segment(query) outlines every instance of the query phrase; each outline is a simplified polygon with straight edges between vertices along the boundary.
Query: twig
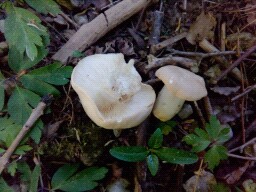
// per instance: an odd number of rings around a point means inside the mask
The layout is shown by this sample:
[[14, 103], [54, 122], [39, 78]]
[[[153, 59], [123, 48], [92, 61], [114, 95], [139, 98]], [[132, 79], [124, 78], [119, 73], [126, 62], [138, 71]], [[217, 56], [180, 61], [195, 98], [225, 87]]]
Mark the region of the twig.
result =
[[238, 149], [241, 154], [243, 150], [246, 146], [247, 146], [251, 144], [255, 143], [256, 139], [256, 137], [252, 139], [240, 146], [232, 149], [228, 151], [230, 152], [228, 153], [231, 153], [235, 151], [238, 151]]
[[154, 53], [166, 47], [171, 45], [187, 36], [187, 32], [182, 32], [184, 33], [181, 33], [175, 36], [161, 42], [157, 44], [151, 46], [151, 50], [153, 54]]
[[243, 54], [231, 65], [223, 72], [222, 73], [222, 74], [214, 80], [217, 82], [225, 76], [236, 67], [246, 58], [252, 53], [256, 50], [256, 45], [254, 45]]
[[247, 160], [256, 161], [256, 157], [247, 157], [233, 154], [230, 153], [226, 154], [230, 157], [241, 159]]
[[157, 58], [152, 55], [148, 55], [148, 63], [150, 63], [146, 66], [145, 67], [145, 71], [146, 73], [153, 69], [168, 65], [175, 65], [179, 64], [184, 67], [187, 68], [197, 67], [197, 61], [192, 59], [181, 57], [170, 56], [161, 58]]
[[207, 120], [209, 121], [210, 120], [210, 116], [213, 114], [213, 110], [211, 105], [210, 100], [208, 96], [205, 96], [203, 99], [206, 113], [207, 115]]
[[236, 51], [230, 51], [214, 52], [207, 53], [199, 52], [188, 52], [176, 50], [174, 49], [170, 49], [171, 54], [185, 56], [195, 57], [199, 57], [203, 59], [204, 58], [215, 56], [229, 55], [233, 55], [237, 53]]
[[60, 15], [71, 24], [76, 28], [74, 29], [78, 29], [79, 27], [80, 26], [71, 19], [63, 12], [61, 12]]
[[163, 22], [164, 14], [161, 9], [162, 9], [162, 1], [160, 7], [159, 12], [158, 10], [154, 11], [153, 16], [153, 22], [152, 29], [149, 39], [149, 45], [154, 45], [158, 43], [159, 43], [160, 38], [161, 28]]
[[253, 90], [256, 89], [256, 84], [251, 86], [250, 86], [245, 89], [242, 93], [232, 98], [231, 97], [231, 102], [233, 102], [240, 98], [241, 97], [247, 94]]
[[0, 159], [0, 175], [6, 166], [11, 156], [15, 150], [18, 146], [21, 141], [31, 128], [34, 124], [39, 118], [43, 113], [43, 112], [47, 105], [49, 101], [49, 95], [47, 98], [43, 98], [41, 102], [38, 105], [33, 111], [28, 119], [16, 137], [10, 146], [6, 151], [2, 157]]
[[75, 50], [83, 50], [90, 46], [102, 37], [108, 32], [129, 18], [133, 15], [137, 13], [142, 9], [155, 1], [153, 0], [147, 1], [149, 0], [123, 0], [99, 15], [94, 19], [92, 21], [81, 26], [79, 29], [52, 57], [52, 59], [61, 61], [61, 62], [65, 63]]

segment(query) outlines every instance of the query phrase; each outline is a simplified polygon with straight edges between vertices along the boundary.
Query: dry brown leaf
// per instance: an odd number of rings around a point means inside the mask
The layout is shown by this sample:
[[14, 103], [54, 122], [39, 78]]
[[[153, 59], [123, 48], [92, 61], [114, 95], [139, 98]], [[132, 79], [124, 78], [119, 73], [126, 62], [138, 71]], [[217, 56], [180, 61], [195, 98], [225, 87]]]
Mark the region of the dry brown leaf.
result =
[[206, 13], [202, 12], [197, 18], [195, 22], [191, 25], [187, 36], [186, 39], [192, 44], [196, 44], [196, 42], [199, 42], [204, 39], [212, 39], [214, 34], [213, 32], [216, 25], [216, 20], [214, 16], [210, 13]]
[[218, 93], [218, 94], [227, 96], [233, 93], [236, 93], [240, 88], [240, 86], [232, 87], [224, 87], [214, 86], [216, 87], [209, 88], [216, 93]]
[[185, 184], [183, 186], [186, 192], [194, 192], [195, 187], [196, 187], [196, 191], [201, 192], [210, 192], [214, 184], [215, 185], [217, 183], [215, 178], [213, 174], [209, 172], [203, 170], [199, 176], [197, 175], [192, 176], [191, 178], [187, 180]]

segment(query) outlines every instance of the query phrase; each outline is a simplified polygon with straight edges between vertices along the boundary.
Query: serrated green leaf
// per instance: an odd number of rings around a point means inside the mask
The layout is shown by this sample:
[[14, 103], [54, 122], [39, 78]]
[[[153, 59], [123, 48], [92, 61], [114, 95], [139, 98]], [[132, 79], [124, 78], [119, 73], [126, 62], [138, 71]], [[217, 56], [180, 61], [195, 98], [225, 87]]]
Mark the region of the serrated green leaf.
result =
[[[25, 9], [17, 7], [11, 6], [7, 9], [7, 17], [5, 20], [5, 37], [8, 42], [10, 47], [16, 47], [17, 50], [22, 54], [25, 52], [30, 59], [33, 60], [37, 57], [37, 47], [44, 46], [43, 44], [43, 40], [42, 36], [44, 35], [47, 36], [46, 28], [42, 25], [39, 23], [41, 22], [39, 18], [31, 12]], [[15, 29], [14, 31], [14, 27], [15, 25]]]
[[147, 156], [147, 165], [149, 169], [151, 174], [153, 175], [151, 176], [155, 176], [158, 170], [159, 166], [159, 161], [158, 157], [154, 154], [151, 154]]
[[34, 125], [32, 129], [30, 131], [28, 136], [29, 136], [33, 139], [36, 144], [39, 144], [42, 134], [42, 130], [44, 126], [44, 125], [41, 119], [39, 119]]
[[17, 73], [22, 70], [31, 68], [32, 67], [37, 64], [47, 55], [48, 51], [43, 47], [38, 47], [38, 54], [36, 58], [33, 61], [25, 55], [20, 53], [14, 46], [10, 47], [9, 46], [8, 59], [8, 64], [12, 70], [16, 72]]
[[65, 165], [58, 169], [54, 174], [51, 181], [52, 186], [53, 190], [59, 189], [62, 185], [64, 185], [69, 178], [78, 170], [79, 165], [77, 164], [74, 165], [68, 164], [66, 165]]
[[31, 172], [30, 168], [26, 162], [18, 162], [17, 167], [18, 172], [21, 173], [21, 177], [20, 175], [21, 180], [25, 183], [29, 183], [31, 176], [32, 172]]
[[38, 190], [38, 183], [41, 172], [41, 168], [40, 165], [36, 165], [34, 169], [31, 174], [30, 182], [29, 187], [29, 192], [37, 192]]
[[218, 136], [217, 143], [220, 144], [221, 144], [229, 140], [230, 139], [230, 135], [231, 129], [229, 128], [223, 128], [220, 132]]
[[1, 176], [0, 178], [0, 191], [3, 192], [14, 192], [16, 191], [9, 186], [8, 185]]
[[4, 81], [5, 79], [2, 73], [1, 72], [0, 70], [0, 111], [3, 109], [4, 105], [5, 96], [4, 89]]
[[16, 87], [11, 96], [9, 99], [7, 106], [8, 106], [8, 111], [10, 115], [10, 118], [15, 122], [22, 125], [24, 124], [32, 112], [32, 108], [35, 108], [40, 101], [41, 98], [36, 94], [31, 91], [24, 89], [20, 87], [16, 86]]
[[60, 13], [61, 11], [57, 3], [52, 0], [25, 0], [27, 4], [33, 8], [38, 12], [45, 14], [49, 13], [56, 14]]
[[184, 141], [188, 144], [192, 146], [192, 151], [195, 152], [199, 152], [207, 148], [211, 142], [212, 141], [206, 140], [205, 140], [194, 134], [190, 134], [186, 135], [183, 139], [183, 141]]
[[116, 158], [124, 161], [133, 162], [137, 162], [145, 160], [149, 152], [145, 147], [139, 146], [122, 146], [120, 147], [115, 147], [111, 149], [110, 150], [110, 154]]
[[69, 82], [69, 79], [71, 75], [72, 71], [72, 67], [70, 66], [64, 66], [60, 63], [56, 62], [55, 63], [33, 70], [27, 74], [26, 75], [30, 76], [36, 79], [46, 82], [50, 84], [57, 85], [63, 85]]
[[106, 168], [102, 167], [101, 168], [97, 167], [91, 167], [84, 170], [76, 174], [74, 174], [76, 171], [78, 167], [76, 165], [74, 169], [71, 170], [71, 175], [69, 169], [66, 168], [72, 168], [72, 166], [68, 165], [69, 166], [64, 166], [59, 169], [54, 175], [52, 181], [53, 190], [59, 189], [65, 191], [74, 191], [74, 192], [91, 190], [91, 189], [95, 188], [98, 184], [96, 181], [101, 179], [104, 178], [108, 170]]
[[21, 155], [27, 154], [25, 153], [33, 149], [31, 146], [27, 145], [21, 145], [23, 146], [18, 146], [16, 150], [15, 149], [14, 154]]
[[7, 168], [8, 173], [12, 176], [14, 176], [16, 172], [17, 168], [17, 163], [18, 162], [14, 161], [10, 163]]
[[41, 96], [50, 94], [58, 96], [60, 93], [55, 87], [43, 81], [39, 80], [28, 74], [29, 75], [23, 75], [20, 79], [24, 87], [40, 95]]
[[210, 138], [212, 138], [212, 140], [216, 140], [218, 136], [220, 131], [222, 128], [217, 118], [217, 117], [212, 115], [210, 118], [209, 124], [208, 122], [206, 125], [206, 130], [208, 133]]
[[12, 142], [19, 132], [21, 128], [21, 125], [17, 124], [15, 124], [13, 120], [9, 119], [11, 118], [2, 117], [1, 119], [0, 117], [0, 141], [4, 142], [7, 148], [8, 147], [10, 146]]
[[227, 159], [228, 155], [227, 157], [227, 152], [228, 152], [226, 148], [226, 147], [219, 145], [214, 145], [213, 147], [206, 152], [205, 157], [204, 156], [205, 162], [209, 163], [208, 164], [208, 168], [212, 170], [218, 165], [219, 165], [221, 159], [222, 160]]
[[202, 129], [197, 128], [194, 130], [195, 134], [196, 134], [201, 138], [205, 140], [210, 140], [209, 136], [206, 131]]
[[170, 120], [168, 121], [159, 123], [159, 126], [161, 130], [163, 135], [168, 135], [173, 129], [177, 124], [177, 122], [175, 121]]
[[160, 128], [156, 129], [155, 131], [151, 136], [148, 142], [148, 146], [151, 148], [158, 148], [162, 146], [163, 138], [162, 132]]
[[189, 152], [187, 151], [181, 150], [174, 148], [159, 148], [161, 149], [156, 149], [153, 151], [161, 160], [166, 161], [170, 163], [179, 164], [191, 164], [197, 162], [198, 158], [198, 156], [194, 153]]

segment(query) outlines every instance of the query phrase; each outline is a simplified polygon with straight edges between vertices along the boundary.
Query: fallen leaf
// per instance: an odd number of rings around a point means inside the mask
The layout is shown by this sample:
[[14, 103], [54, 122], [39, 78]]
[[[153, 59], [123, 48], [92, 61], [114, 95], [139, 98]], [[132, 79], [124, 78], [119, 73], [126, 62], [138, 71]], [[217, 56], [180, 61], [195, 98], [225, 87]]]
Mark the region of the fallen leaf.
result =
[[218, 94], [227, 96], [233, 93], [236, 93], [240, 88], [240, 86], [232, 87], [222, 87], [216, 86], [212, 88], [209, 88], [216, 93], [218, 93]]
[[208, 13], [202, 12], [197, 18], [195, 22], [191, 25], [187, 36], [186, 38], [190, 44], [196, 44], [196, 42], [199, 42], [204, 39], [212, 39], [214, 34], [214, 29], [216, 25], [216, 20], [212, 14], [210, 13]]

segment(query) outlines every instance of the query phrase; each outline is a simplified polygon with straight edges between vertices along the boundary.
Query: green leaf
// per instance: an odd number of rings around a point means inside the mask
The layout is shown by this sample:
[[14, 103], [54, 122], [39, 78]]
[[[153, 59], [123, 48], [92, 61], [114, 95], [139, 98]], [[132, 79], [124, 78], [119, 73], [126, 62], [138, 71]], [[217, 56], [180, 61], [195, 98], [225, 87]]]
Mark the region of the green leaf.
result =
[[227, 155], [228, 151], [227, 151], [226, 147], [219, 145], [214, 145], [213, 147], [206, 152], [205, 157], [204, 156], [205, 162], [209, 163], [208, 164], [208, 168], [212, 170], [218, 165], [219, 165], [221, 159], [222, 160], [227, 159], [228, 156]]
[[27, 154], [25, 153], [33, 149], [31, 146], [27, 145], [21, 145], [23, 146], [18, 146], [16, 150], [15, 149], [14, 154], [21, 155]]
[[85, 57], [85, 54], [80, 51], [76, 50], [74, 52], [73, 50], [72, 57], [78, 58]]
[[14, 176], [16, 172], [17, 168], [17, 163], [18, 162], [14, 161], [10, 163], [7, 168], [8, 172], [11, 176]]
[[177, 123], [176, 121], [168, 120], [170, 121], [162, 122], [160, 123], [159, 126], [161, 130], [163, 135], [168, 135], [173, 129], [177, 124]]
[[15, 124], [14, 121], [9, 118], [3, 117], [1, 118], [0, 119], [0, 141], [4, 142], [7, 148], [8, 147], [10, 146], [12, 142], [19, 132], [22, 126], [18, 124]]
[[[46, 28], [42, 25], [39, 23], [41, 22], [39, 18], [31, 12], [25, 9], [17, 7], [11, 6], [7, 9], [7, 17], [5, 20], [5, 37], [10, 47], [15, 47], [22, 55], [25, 51], [30, 60], [34, 60], [37, 56], [38, 52], [37, 47], [45, 46], [44, 45], [42, 36], [48, 36], [47, 31], [46, 33]], [[15, 25], [15, 29], [14, 31], [14, 27]]]
[[35, 92], [41, 95], [50, 94], [48, 93], [55, 95], [59, 95], [60, 93], [56, 88], [49, 84], [59, 85], [63, 85], [69, 82], [69, 79], [71, 75], [72, 71], [72, 67], [68, 66], [63, 66], [59, 63], [54, 63], [49, 65], [36, 69], [33, 70], [27, 74], [23, 75], [20, 79], [23, 84], [26, 88]]
[[51, 181], [52, 186], [53, 190], [60, 189], [67, 181], [78, 169], [79, 165], [77, 164], [74, 165], [68, 164], [66, 165], [65, 165], [58, 169], [53, 176], [52, 180]]
[[4, 81], [5, 79], [2, 73], [1, 72], [0, 70], [0, 111], [3, 109], [4, 105], [5, 98], [4, 87]]
[[43, 81], [39, 80], [28, 74], [29, 75], [23, 75], [20, 79], [20, 80], [25, 88], [26, 88], [42, 96], [45, 95], [49, 94], [56, 95], [60, 95], [60, 92], [53, 86]]
[[216, 140], [222, 128], [217, 118], [217, 117], [212, 115], [210, 118], [209, 125], [207, 122], [206, 126], [206, 130], [208, 133], [211, 139], [212, 137], [212, 140]]
[[195, 152], [199, 152], [207, 148], [211, 142], [212, 141], [206, 140], [205, 140], [194, 134], [190, 134], [186, 135], [183, 139], [187, 144], [192, 145], [192, 151]]
[[217, 143], [220, 144], [221, 144], [229, 140], [230, 139], [230, 135], [231, 129], [229, 128], [223, 128], [220, 132], [218, 136]]
[[154, 176], [155, 176], [158, 170], [159, 166], [159, 161], [158, 157], [154, 154], [151, 154], [147, 156], [147, 165], [149, 169], [151, 174]]
[[52, 0], [25, 0], [27, 4], [33, 8], [38, 12], [45, 14], [50, 13], [55, 14], [59, 14], [61, 11], [57, 3]]
[[187, 151], [181, 150], [174, 148], [159, 148], [161, 149], [156, 149], [152, 152], [155, 153], [161, 160], [166, 161], [170, 163], [179, 164], [191, 164], [197, 162], [198, 158], [198, 156], [194, 153], [189, 152]]
[[44, 81], [50, 84], [57, 85], [64, 85], [69, 82], [69, 79], [71, 75], [72, 71], [73, 68], [70, 66], [64, 66], [60, 63], [59, 62], [55, 62], [55, 63], [49, 65], [33, 70], [26, 75], [34, 76], [33, 77], [42, 81]]
[[158, 148], [162, 146], [163, 138], [163, 136], [160, 128], [158, 128], [151, 136], [148, 142], [148, 146], [151, 148]]
[[81, 191], [85, 191], [90, 190], [96, 187], [98, 184], [96, 181], [101, 179], [104, 178], [108, 170], [106, 168], [102, 167], [92, 167], [85, 169], [80, 172], [76, 174], [74, 173], [77, 171], [78, 167], [76, 164], [74, 167], [71, 165], [66, 165], [62, 167], [54, 174], [54, 175], [52, 179], [52, 184], [53, 190], [57, 190], [57, 189], [65, 191], [75, 191], [73, 192]]
[[149, 152], [145, 147], [139, 146], [122, 146], [120, 147], [115, 147], [111, 149], [110, 150], [110, 154], [116, 158], [124, 161], [133, 162], [137, 162], [145, 160]]
[[22, 125], [25, 123], [31, 114], [32, 113], [32, 109], [35, 108], [40, 101], [41, 98], [36, 94], [26, 89], [16, 86], [16, 87], [11, 96], [9, 100], [7, 105], [8, 107], [8, 111], [10, 115], [10, 118], [15, 122]]
[[29, 183], [31, 176], [32, 172], [31, 172], [30, 168], [26, 162], [20, 162], [17, 164], [17, 168], [18, 172], [22, 173], [21, 174], [20, 179], [21, 177], [21, 180], [25, 183]]
[[9, 186], [8, 185], [1, 176], [0, 178], [0, 191], [3, 192], [14, 192], [16, 191]]
[[38, 187], [38, 183], [41, 172], [41, 168], [40, 165], [36, 165], [34, 169], [31, 174], [29, 189], [29, 192], [37, 192], [38, 190], [37, 191]]
[[16, 72], [17, 73], [22, 70], [31, 68], [32, 67], [37, 64], [47, 55], [48, 51], [43, 47], [38, 47], [38, 54], [36, 58], [33, 61], [25, 55], [20, 53], [17, 49], [16, 47], [12, 46], [10, 48], [9, 46], [8, 59], [8, 64], [12, 70]]

